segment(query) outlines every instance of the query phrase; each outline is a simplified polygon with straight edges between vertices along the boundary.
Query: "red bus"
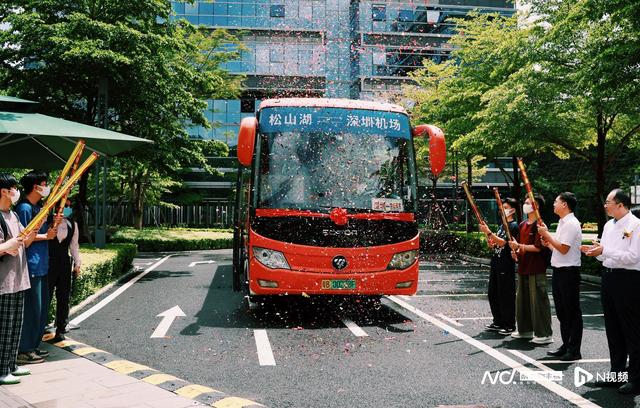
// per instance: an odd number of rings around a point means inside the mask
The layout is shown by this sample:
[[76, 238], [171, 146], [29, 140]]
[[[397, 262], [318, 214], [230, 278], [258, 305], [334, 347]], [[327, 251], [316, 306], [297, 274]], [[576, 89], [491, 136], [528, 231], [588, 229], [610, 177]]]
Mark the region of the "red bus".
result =
[[419, 235], [415, 214], [417, 210], [417, 176], [413, 137], [428, 135], [431, 170], [436, 177], [444, 168], [446, 153], [443, 132], [435, 126], [421, 125], [412, 129], [406, 111], [399, 105], [344, 99], [289, 98], [264, 100], [255, 117], [242, 119], [238, 138], [237, 155], [240, 163], [236, 189], [236, 210], [234, 214], [233, 288], [247, 293], [250, 304], [265, 295], [361, 295], [416, 294], [418, 273]]

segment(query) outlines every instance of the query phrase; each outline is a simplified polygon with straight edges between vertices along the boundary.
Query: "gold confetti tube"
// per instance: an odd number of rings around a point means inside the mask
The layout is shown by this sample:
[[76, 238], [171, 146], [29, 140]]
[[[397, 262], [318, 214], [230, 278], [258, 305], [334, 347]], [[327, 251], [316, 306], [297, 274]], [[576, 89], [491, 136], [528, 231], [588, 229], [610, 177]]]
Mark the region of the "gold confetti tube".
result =
[[83, 140], [79, 140], [71, 155], [67, 161], [56, 181], [52, 189], [46, 202], [47, 203], [54, 197], [61, 187], [63, 182], [77, 158], [81, 155], [83, 148], [84, 150], [85, 143]]
[[[74, 162], [72, 166], [70, 175], [73, 176], [78, 168], [79, 164], [85, 145], [83, 141], [79, 141], [83, 143], [82, 144], [79, 150], [76, 155]], [[63, 212], [68, 197], [72, 189], [69, 189], [60, 201], [56, 215], [60, 216]]]
[[472, 194], [467, 183], [464, 180], [461, 184], [466, 194], [469, 203], [479, 223], [484, 223], [482, 216], [476, 204]]
[[493, 189], [494, 193], [500, 213], [503, 226], [504, 229], [508, 239], [508, 241], [512, 241], [512, 238], [509, 227], [506, 214], [504, 210], [503, 204], [499, 193], [498, 188], [494, 187]]
[[47, 201], [40, 211], [25, 228], [20, 235], [24, 238], [30, 234], [32, 230], [39, 228], [40, 224], [45, 220], [49, 212], [60, 199], [65, 195], [96, 160], [98, 159], [99, 155], [94, 152], [77, 170], [58, 191], [51, 199]]
[[538, 206], [533, 193], [532, 187], [527, 175], [522, 159], [518, 158], [517, 160], [522, 179], [529, 198], [530, 200], [538, 221], [538, 223], [542, 223], [542, 219], [539, 212]]

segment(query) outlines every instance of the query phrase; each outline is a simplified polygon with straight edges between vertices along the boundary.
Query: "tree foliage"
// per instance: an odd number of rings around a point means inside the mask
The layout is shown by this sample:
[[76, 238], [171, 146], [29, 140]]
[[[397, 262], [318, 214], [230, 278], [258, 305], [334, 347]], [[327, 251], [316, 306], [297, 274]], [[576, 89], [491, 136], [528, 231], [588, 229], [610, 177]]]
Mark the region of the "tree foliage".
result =
[[101, 125], [99, 91], [100, 83], [106, 84], [108, 99], [107, 124], [110, 129], [151, 140], [153, 145], [133, 151], [112, 160], [112, 164], [127, 181], [129, 197], [140, 215], [144, 200], [158, 195], [154, 188], [164, 189], [184, 165], [206, 166], [202, 146], [190, 141], [185, 129], [187, 125], [210, 127], [205, 115], [208, 99], [236, 97], [239, 91], [242, 78], [233, 76], [221, 67], [222, 62], [237, 58], [237, 51], [225, 51], [228, 44], [240, 46], [237, 38], [222, 30], [210, 31], [198, 28], [185, 21], [171, 18], [171, 3], [164, 0], [143, 0], [128, 2], [109, 0], [16, 0], [3, 2], [0, 12], [1, 22], [11, 26], [8, 30], [0, 31], [0, 88], [5, 88], [10, 94], [41, 102], [41, 112], [92, 125]]
[[[613, 5], [607, 1], [590, 0], [574, 1], [561, 0], [545, 1], [532, 1], [532, 15], [509, 18], [487, 15], [459, 21], [457, 34], [452, 41], [455, 47], [452, 60], [439, 67], [427, 61], [424, 68], [415, 75], [420, 89], [410, 91], [419, 100], [415, 112], [424, 120], [431, 120], [441, 124], [457, 149], [470, 155], [503, 156], [519, 155], [533, 160], [542, 152], [551, 152], [561, 159], [579, 159], [589, 164], [595, 187], [592, 193], [595, 202], [602, 202], [608, 188], [619, 184], [620, 166], [624, 164], [630, 148], [637, 146], [640, 127], [640, 107], [631, 101], [638, 100], [640, 90], [639, 37], [636, 0], [635, 7], [623, 2]], [[595, 205], [600, 226], [604, 224], [605, 216], [601, 205]]]

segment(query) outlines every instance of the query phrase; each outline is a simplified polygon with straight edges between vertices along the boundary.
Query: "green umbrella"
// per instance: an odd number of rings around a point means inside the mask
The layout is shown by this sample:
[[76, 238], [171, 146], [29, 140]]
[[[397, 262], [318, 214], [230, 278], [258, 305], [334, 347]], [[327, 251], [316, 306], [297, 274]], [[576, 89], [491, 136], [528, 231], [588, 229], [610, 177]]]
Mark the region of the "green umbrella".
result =
[[94, 151], [103, 156], [113, 156], [118, 154], [152, 142], [148, 140], [79, 123], [36, 113], [37, 103], [12, 97], [0, 96], [0, 167], [11, 168], [27, 168], [50, 169], [62, 168], [80, 138], [86, 142], [83, 160]]

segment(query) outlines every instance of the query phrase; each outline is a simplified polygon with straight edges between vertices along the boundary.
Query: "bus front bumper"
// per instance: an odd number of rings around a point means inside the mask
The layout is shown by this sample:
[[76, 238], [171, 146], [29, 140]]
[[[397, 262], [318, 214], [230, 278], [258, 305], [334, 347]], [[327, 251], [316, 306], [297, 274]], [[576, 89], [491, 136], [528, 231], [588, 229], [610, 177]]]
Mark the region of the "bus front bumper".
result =
[[319, 273], [281, 269], [270, 269], [263, 265], [252, 257], [250, 264], [250, 291], [252, 295], [279, 295], [283, 294], [294, 295], [410, 295], [416, 294], [418, 281], [418, 261], [405, 270], [390, 270], [361, 273]]

